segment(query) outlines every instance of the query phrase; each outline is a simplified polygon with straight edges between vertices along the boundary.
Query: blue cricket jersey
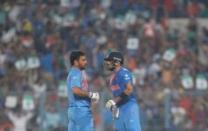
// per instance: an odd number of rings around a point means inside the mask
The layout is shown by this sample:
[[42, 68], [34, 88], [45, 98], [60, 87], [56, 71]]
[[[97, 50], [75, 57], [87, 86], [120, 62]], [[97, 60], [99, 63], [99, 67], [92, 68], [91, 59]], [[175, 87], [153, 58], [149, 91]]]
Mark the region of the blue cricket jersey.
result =
[[[120, 95], [121, 95], [122, 91], [123, 93], [126, 88], [125, 85], [130, 82], [131, 84], [132, 82], [132, 76], [131, 72], [127, 69], [123, 67], [120, 68], [120, 69], [111, 76], [110, 83], [111, 89], [114, 97], [116, 97]], [[129, 96], [128, 99], [127, 99], [118, 105], [119, 106], [120, 106], [128, 102], [136, 102], [136, 99], [133, 91]]]
[[80, 69], [73, 67], [72, 67], [69, 72], [67, 79], [67, 85], [68, 97], [69, 107], [89, 107], [90, 105], [90, 98], [86, 97], [81, 97], [74, 94], [72, 90], [75, 87], [81, 88], [80, 89], [85, 91], [89, 91], [88, 85], [86, 72], [83, 70], [82, 72]]

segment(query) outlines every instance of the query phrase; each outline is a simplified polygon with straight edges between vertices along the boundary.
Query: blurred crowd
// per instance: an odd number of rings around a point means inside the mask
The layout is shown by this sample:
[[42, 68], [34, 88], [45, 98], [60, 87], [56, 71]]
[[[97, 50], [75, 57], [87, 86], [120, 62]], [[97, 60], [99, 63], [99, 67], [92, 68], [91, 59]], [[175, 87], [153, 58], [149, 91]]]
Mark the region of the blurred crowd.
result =
[[[11, 129], [15, 131], [63, 131], [67, 129], [67, 105], [66, 80], [67, 73], [70, 68], [69, 57], [71, 50], [82, 50], [86, 53], [88, 60], [88, 66], [86, 70], [89, 76], [90, 89], [100, 91], [102, 98], [99, 105], [93, 105], [93, 109], [96, 128], [99, 131], [108, 131], [112, 130], [112, 125], [111, 114], [105, 110], [104, 104], [111, 96], [108, 87], [109, 72], [105, 71], [103, 65], [103, 59], [107, 53], [113, 50], [118, 50], [122, 52], [125, 58], [125, 66], [131, 70], [134, 78], [134, 84], [140, 108], [141, 120], [143, 131], [208, 131], [208, 102], [207, 104], [208, 86], [208, 27], [202, 27], [198, 21], [199, 18], [204, 18], [208, 17], [208, 0], [93, 0], [2, 0], [0, 6], [0, 131], [5, 131]], [[189, 20], [185, 28], [171, 28], [169, 19], [185, 18]]]

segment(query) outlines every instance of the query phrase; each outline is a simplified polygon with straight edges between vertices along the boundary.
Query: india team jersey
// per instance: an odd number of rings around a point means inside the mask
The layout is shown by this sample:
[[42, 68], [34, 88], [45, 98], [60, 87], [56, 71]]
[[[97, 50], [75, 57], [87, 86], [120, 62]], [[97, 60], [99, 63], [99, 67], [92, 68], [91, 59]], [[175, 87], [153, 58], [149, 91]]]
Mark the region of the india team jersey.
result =
[[[114, 97], [116, 97], [120, 95], [121, 95], [122, 92], [126, 89], [125, 85], [130, 82], [131, 84], [132, 82], [132, 74], [128, 71], [129, 70], [123, 67], [121, 67], [118, 71], [111, 76], [110, 82], [111, 90], [113, 94]], [[136, 100], [134, 94], [132, 94], [134, 93], [130, 94], [129, 99], [123, 103], [121, 104], [123, 104], [130, 101], [135, 101], [136, 103]]]
[[85, 91], [89, 91], [87, 79], [87, 76], [85, 72], [86, 71], [82, 71], [77, 68], [74, 68], [74, 67], [70, 69], [67, 79], [68, 98], [69, 103], [69, 107], [81, 107], [86, 106], [84, 107], [90, 106], [90, 99], [87, 97], [82, 97], [78, 96], [73, 93], [72, 88], [76, 87], [80, 88], [80, 89]]

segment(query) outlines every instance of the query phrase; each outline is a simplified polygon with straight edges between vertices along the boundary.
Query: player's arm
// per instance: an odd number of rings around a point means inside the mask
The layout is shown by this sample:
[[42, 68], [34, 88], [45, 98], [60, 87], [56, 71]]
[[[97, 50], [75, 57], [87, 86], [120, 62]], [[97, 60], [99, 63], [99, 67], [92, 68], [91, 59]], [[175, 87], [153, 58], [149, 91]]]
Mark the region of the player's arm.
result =
[[95, 92], [97, 93], [89, 92], [85, 91], [81, 89], [81, 74], [77, 74], [79, 73], [76, 74], [72, 76], [71, 76], [69, 84], [70, 83], [71, 85], [73, 94], [80, 97], [88, 97], [97, 101], [99, 100], [99, 93]]
[[89, 92], [83, 90], [82, 91], [80, 87], [73, 87], [72, 90], [75, 95], [82, 97], [88, 97], [89, 96]]
[[117, 104], [115, 105], [120, 105], [121, 102], [122, 104], [122, 101], [126, 101], [131, 93], [133, 92], [133, 87], [131, 83], [132, 82], [129, 82], [125, 84], [125, 89], [119, 96], [114, 98], [113, 101]]
[[132, 82], [129, 82], [125, 84], [125, 90], [118, 96], [113, 99], [108, 101], [106, 104], [106, 108], [111, 111], [112, 111], [113, 120], [115, 118], [117, 118], [119, 117], [119, 110], [118, 106], [127, 101], [128, 101], [129, 97], [129, 96], [133, 91], [133, 87], [131, 83]]
[[73, 87], [72, 90], [74, 94], [80, 97], [88, 97], [93, 100], [94, 100], [95, 103], [97, 103], [100, 97], [99, 98], [99, 93], [97, 92], [89, 92], [82, 90], [78, 87]]
[[128, 101], [129, 97], [129, 95], [133, 92], [133, 88], [131, 80], [131, 77], [129, 73], [127, 73], [122, 76], [122, 81], [123, 81], [125, 85], [125, 89], [119, 96], [115, 97], [113, 98], [115, 99], [110, 100], [106, 103], [106, 107], [111, 110], [112, 110], [112, 108], [116, 107], [127, 101]]
[[115, 99], [113, 99], [109, 100], [106, 104], [107, 109], [112, 110], [114, 109], [112, 108], [115, 108], [123, 103], [129, 99], [129, 95], [133, 92], [133, 87], [131, 83], [132, 82], [129, 82], [125, 84], [125, 88], [126, 86], [125, 90], [118, 96], [113, 98]]

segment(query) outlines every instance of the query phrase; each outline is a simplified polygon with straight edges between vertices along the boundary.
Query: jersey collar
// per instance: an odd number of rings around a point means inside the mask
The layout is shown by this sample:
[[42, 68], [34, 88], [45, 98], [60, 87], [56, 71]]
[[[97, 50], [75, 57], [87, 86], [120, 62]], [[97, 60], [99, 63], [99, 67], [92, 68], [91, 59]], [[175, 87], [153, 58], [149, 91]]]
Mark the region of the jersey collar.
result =
[[72, 66], [72, 69], [80, 71], [80, 69], [74, 66]]

